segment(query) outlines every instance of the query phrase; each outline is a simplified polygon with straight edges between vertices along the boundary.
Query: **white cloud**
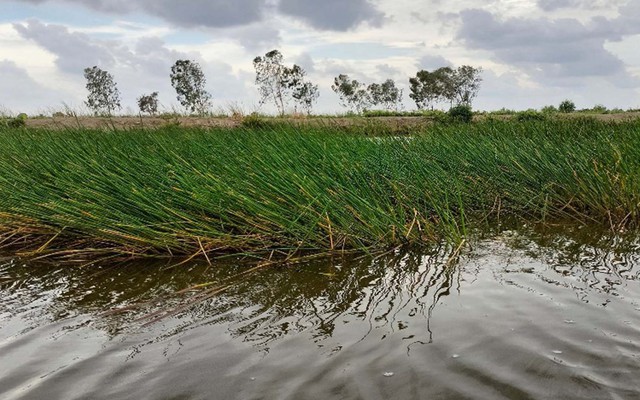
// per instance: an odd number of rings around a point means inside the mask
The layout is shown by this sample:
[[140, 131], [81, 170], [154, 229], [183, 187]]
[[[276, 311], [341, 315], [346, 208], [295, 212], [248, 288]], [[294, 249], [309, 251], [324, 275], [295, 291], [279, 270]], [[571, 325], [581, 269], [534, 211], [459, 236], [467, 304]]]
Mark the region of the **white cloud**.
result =
[[[0, 60], [10, 60], [36, 84], [32, 89], [60, 91], [69, 103], [80, 104], [85, 96], [82, 68], [96, 63], [110, 69], [119, 85], [126, 105], [133, 108], [136, 95], [159, 90], [161, 102], [168, 106], [176, 104], [168, 76], [169, 66], [178, 58], [191, 58], [201, 62], [209, 81], [209, 87], [218, 106], [239, 102], [248, 111], [253, 110], [258, 101], [254, 83], [253, 58], [275, 48], [281, 49], [288, 63], [298, 63], [308, 68], [310, 78], [320, 85], [321, 94], [318, 110], [324, 112], [342, 111], [330, 87], [334, 76], [342, 72], [367, 83], [394, 78], [407, 95], [408, 78], [420, 68], [434, 69], [441, 66], [468, 64], [485, 67], [485, 82], [476, 103], [479, 108], [511, 107], [525, 108], [554, 103], [566, 96], [586, 105], [611, 101], [611, 106], [636, 107], [640, 102], [635, 77], [640, 76], [640, 61], [636, 50], [640, 43], [640, 4], [627, 0], [611, 0], [605, 9], [601, 0], [560, 0], [555, 3], [542, 0], [493, 0], [483, 3], [483, 12], [469, 11], [478, 5], [477, 0], [359, 0], [350, 4], [340, 16], [336, 14], [345, 3], [292, 2], [287, 0], [213, 1], [193, 12], [200, 0], [188, 0], [181, 3], [162, 1], [147, 9], [142, 7], [148, 0], [113, 1], [63, 0], [11, 0], [16, 7], [26, 4], [56, 3], [70, 16], [83, 4], [84, 13], [100, 16], [98, 25], [67, 20], [56, 20], [59, 16], [36, 13], [30, 21], [5, 19], [6, 23], [0, 24]], [[238, 16], [239, 4], [244, 4], [248, 15]], [[11, 98], [6, 98], [4, 106], [13, 107]], [[174, 15], [180, 3], [184, 9]]]

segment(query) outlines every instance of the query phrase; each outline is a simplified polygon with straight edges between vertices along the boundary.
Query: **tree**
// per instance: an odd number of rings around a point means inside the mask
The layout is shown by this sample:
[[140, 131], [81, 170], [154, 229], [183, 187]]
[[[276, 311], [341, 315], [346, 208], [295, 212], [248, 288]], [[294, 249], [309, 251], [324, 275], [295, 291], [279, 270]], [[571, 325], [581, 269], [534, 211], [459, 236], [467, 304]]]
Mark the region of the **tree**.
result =
[[206, 79], [200, 65], [196, 62], [189, 60], [177, 60], [171, 68], [171, 83], [177, 94], [177, 99], [188, 111], [202, 115], [210, 108], [212, 95], [205, 89], [206, 83]]
[[310, 82], [303, 82], [301, 85], [297, 86], [293, 93], [293, 97], [297, 104], [301, 105], [301, 108], [307, 112], [307, 114], [311, 114], [312, 109], [314, 104], [319, 97], [319, 93], [318, 86], [314, 85]]
[[470, 106], [473, 100], [478, 94], [482, 80], [480, 76], [483, 69], [465, 65], [455, 69], [448, 67], [440, 68], [432, 72], [422, 70], [417, 73], [415, 78], [410, 78], [410, 96], [415, 102], [419, 109], [430, 107], [433, 109], [435, 103], [448, 101], [452, 107], [461, 105]]
[[574, 102], [570, 100], [565, 100], [560, 103], [558, 110], [562, 113], [571, 113], [575, 111], [576, 110], [576, 106]]
[[295, 64], [291, 67], [285, 66], [283, 62], [283, 55], [277, 50], [272, 50], [263, 57], [256, 57], [253, 62], [256, 73], [256, 81], [261, 98], [261, 104], [271, 101], [281, 115], [285, 115], [286, 107], [292, 98], [296, 105], [299, 105], [308, 112], [310, 112], [319, 95], [318, 86], [314, 85], [310, 82], [305, 80], [306, 72], [303, 68]]
[[340, 74], [339, 76], [334, 78], [334, 83], [332, 86], [332, 90], [339, 96], [341, 104], [345, 107], [350, 108], [359, 113], [367, 109], [371, 105], [371, 100], [368, 92], [366, 89], [365, 85], [355, 80], [351, 80], [348, 75]]
[[413, 99], [419, 109], [433, 108], [436, 103], [444, 101], [452, 102], [453, 94], [453, 81], [452, 76], [454, 72], [450, 67], [443, 67], [431, 72], [424, 70], [417, 72], [416, 77], [410, 79], [410, 92], [409, 97]]
[[381, 106], [388, 110], [398, 110], [401, 105], [403, 93], [403, 90], [397, 88], [395, 83], [391, 78], [381, 84], [373, 83], [368, 86], [367, 90], [372, 106]]
[[103, 70], [96, 66], [84, 69], [84, 76], [87, 81], [86, 88], [89, 92], [87, 99], [85, 104], [97, 114], [104, 113], [110, 116], [113, 111], [121, 109], [120, 94], [112, 75], [108, 72]]
[[158, 107], [158, 92], [154, 92], [149, 95], [144, 95], [140, 96], [137, 100], [138, 105], [141, 113], [147, 113], [153, 115], [157, 113]]
[[478, 94], [482, 80], [480, 75], [483, 71], [482, 68], [476, 68], [467, 65], [463, 65], [455, 70], [451, 76], [452, 82], [452, 99], [456, 105], [462, 105], [471, 106], [473, 100]]

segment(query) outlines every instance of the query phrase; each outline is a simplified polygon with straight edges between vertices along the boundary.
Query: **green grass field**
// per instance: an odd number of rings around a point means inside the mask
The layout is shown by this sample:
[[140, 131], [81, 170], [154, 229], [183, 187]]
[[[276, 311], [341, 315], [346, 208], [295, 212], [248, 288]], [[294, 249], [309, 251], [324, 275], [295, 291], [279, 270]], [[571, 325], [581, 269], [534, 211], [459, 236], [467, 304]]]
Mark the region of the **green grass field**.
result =
[[522, 122], [489, 121], [467, 125], [432, 125], [422, 134], [401, 137], [375, 136], [347, 133], [337, 127], [272, 125], [261, 128], [189, 128], [177, 126], [153, 130], [104, 131], [83, 129], [45, 130], [0, 128], [0, 247], [51, 255], [102, 253], [141, 255], [183, 255], [306, 250], [315, 251], [378, 248], [407, 244], [431, 243], [443, 239], [462, 241], [471, 226], [481, 226], [485, 221], [508, 215], [534, 221], [572, 218], [587, 223], [607, 224], [613, 227], [634, 226], [640, 219], [640, 122], [609, 123], [578, 119]]

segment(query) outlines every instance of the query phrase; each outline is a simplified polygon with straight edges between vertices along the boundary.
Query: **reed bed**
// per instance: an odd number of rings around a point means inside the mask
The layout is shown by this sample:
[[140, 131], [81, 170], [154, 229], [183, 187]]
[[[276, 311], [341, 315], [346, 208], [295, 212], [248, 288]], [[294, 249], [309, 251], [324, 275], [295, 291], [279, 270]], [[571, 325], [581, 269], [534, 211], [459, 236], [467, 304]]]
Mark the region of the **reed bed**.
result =
[[274, 125], [262, 128], [188, 128], [175, 126], [152, 130], [28, 129], [2, 129], [0, 137], [0, 248], [16, 248], [28, 255], [69, 257], [103, 254], [142, 256], [179, 255], [212, 257], [220, 254], [293, 253], [304, 251], [336, 251], [381, 248], [446, 240], [461, 243], [471, 226], [508, 215], [532, 220], [570, 218], [584, 222], [605, 223], [616, 229], [636, 225], [640, 218], [640, 122], [608, 123], [584, 120], [522, 122], [487, 121], [470, 125], [433, 125], [413, 136], [369, 136], [345, 132], [341, 127]]

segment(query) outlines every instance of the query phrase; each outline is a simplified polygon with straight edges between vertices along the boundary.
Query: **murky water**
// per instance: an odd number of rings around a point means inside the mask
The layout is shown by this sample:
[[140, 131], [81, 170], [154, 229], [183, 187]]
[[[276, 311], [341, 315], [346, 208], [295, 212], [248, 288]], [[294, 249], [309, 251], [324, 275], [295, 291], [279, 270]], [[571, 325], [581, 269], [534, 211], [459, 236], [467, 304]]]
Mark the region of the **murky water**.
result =
[[[475, 242], [455, 259], [447, 247], [374, 256], [353, 256], [318, 260], [294, 266], [264, 268], [239, 276], [251, 266], [232, 260], [211, 266], [201, 261], [174, 267], [169, 263], [137, 263], [79, 268], [29, 265], [8, 258], [0, 262], [0, 399], [508, 399], [640, 399], [640, 243], [636, 238], [596, 234], [576, 228], [566, 228], [559, 232], [509, 231]], [[203, 283], [210, 284], [181, 294], [175, 292]]]

